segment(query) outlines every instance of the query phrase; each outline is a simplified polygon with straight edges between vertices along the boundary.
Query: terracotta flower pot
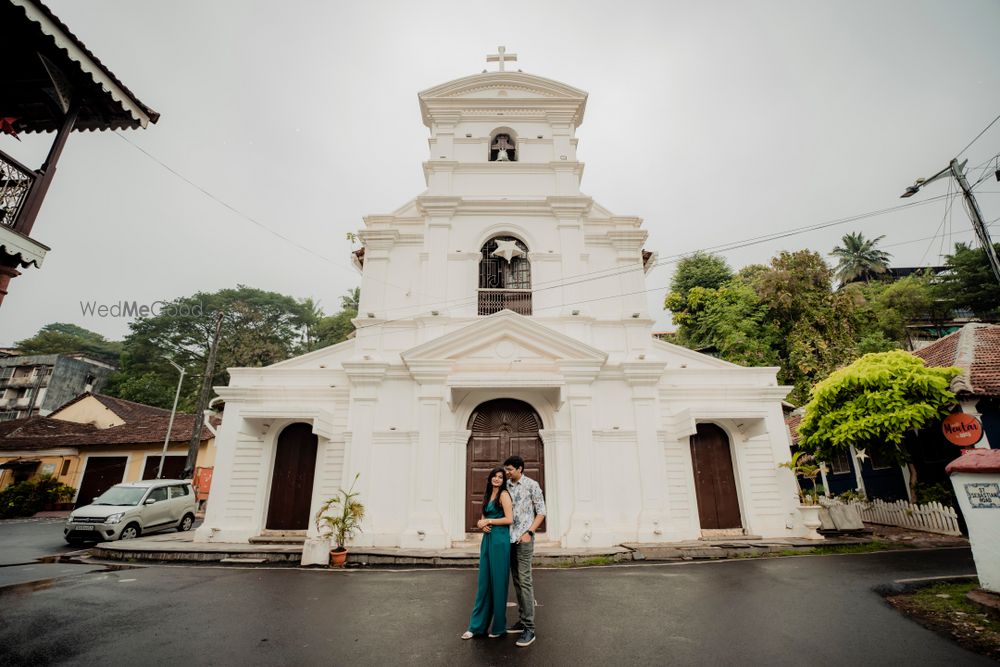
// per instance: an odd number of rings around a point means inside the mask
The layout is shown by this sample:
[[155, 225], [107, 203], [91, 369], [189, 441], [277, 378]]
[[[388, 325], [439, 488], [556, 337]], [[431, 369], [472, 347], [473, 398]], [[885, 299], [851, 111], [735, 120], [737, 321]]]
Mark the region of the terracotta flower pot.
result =
[[333, 549], [330, 553], [331, 566], [338, 567], [344, 567], [348, 553], [346, 549], [341, 550]]

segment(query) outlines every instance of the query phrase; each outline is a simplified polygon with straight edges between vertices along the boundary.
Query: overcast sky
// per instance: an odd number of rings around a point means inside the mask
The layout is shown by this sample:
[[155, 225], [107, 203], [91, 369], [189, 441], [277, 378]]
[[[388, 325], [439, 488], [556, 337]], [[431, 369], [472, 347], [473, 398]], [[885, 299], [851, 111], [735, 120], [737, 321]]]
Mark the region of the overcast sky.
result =
[[[425, 189], [420, 165], [427, 157], [427, 131], [421, 123], [416, 92], [482, 70], [500, 43], [520, 56], [516, 67], [587, 91], [590, 95], [577, 153], [586, 166], [582, 189], [618, 215], [640, 215], [660, 257], [833, 220], [948, 193], [949, 183], [941, 180], [910, 201], [897, 198], [915, 178], [938, 172], [1000, 112], [1000, 2], [993, 0], [936, 1], [612, 2], [258, 2], [47, 0], [53, 11], [142, 101], [163, 114], [158, 124], [122, 135], [217, 198], [313, 252], [276, 237], [192, 187], [112, 132], [71, 136], [32, 236], [53, 248], [42, 266], [15, 279], [0, 311], [0, 345], [30, 336], [48, 322], [72, 322], [117, 339], [128, 333], [128, 320], [83, 315], [80, 302], [154, 301], [244, 284], [301, 298], [312, 297], [333, 313], [343, 292], [359, 284], [344, 234], [361, 228], [363, 215], [390, 212]], [[733, 268], [767, 260], [779, 250], [808, 247], [826, 253], [849, 231], [882, 236], [897, 266], [937, 264], [955, 241], [973, 240], [965, 210], [936, 202], [725, 253]], [[973, 181], [1000, 150], [999, 122], [966, 152]], [[0, 138], [0, 147], [34, 166], [39, 165], [52, 137]], [[976, 189], [987, 221], [1000, 217], [1000, 184], [991, 176]], [[664, 265], [648, 275], [649, 288], [669, 286], [672, 265]], [[664, 290], [650, 292], [650, 305], [659, 313]]]

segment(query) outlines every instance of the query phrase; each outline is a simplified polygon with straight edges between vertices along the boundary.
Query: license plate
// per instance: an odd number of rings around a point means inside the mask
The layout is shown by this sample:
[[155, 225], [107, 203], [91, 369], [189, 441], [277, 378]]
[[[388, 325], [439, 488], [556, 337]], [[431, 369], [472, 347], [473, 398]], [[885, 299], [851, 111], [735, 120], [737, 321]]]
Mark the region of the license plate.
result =
[[76, 525], [78, 526], [74, 526], [74, 530], [79, 531], [92, 531], [96, 528], [92, 525]]

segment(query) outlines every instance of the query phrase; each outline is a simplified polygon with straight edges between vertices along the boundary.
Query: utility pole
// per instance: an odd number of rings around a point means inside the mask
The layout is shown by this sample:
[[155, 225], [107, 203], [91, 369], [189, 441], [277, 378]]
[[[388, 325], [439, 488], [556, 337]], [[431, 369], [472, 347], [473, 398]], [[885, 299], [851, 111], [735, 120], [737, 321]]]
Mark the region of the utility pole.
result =
[[957, 158], [950, 161], [949, 167], [962, 190], [975, 232], [985, 252], [996, 280], [1000, 283], [1000, 263], [981, 212], [965, 176], [963, 166], [958, 164]]
[[195, 418], [184, 471], [182, 475], [182, 479], [192, 479], [199, 449], [204, 421], [204, 414], [207, 407], [212, 386], [212, 380], [223, 319], [223, 311], [219, 309], [216, 313], [216, 319], [213, 337], [210, 347], [198, 403], [195, 413]]
[[1000, 262], [977, 202], [967, 181], [964, 171], [967, 161], [958, 162], [958, 157], [950, 161], [949, 166], [943, 169], [928, 179], [919, 178], [912, 186], [907, 187], [905, 193], [899, 198], [907, 198], [913, 196], [924, 186], [944, 176], [949, 174], [955, 178], [962, 190], [968, 212], [976, 235], [985, 252], [992, 271], [998, 283], [1000, 283]]

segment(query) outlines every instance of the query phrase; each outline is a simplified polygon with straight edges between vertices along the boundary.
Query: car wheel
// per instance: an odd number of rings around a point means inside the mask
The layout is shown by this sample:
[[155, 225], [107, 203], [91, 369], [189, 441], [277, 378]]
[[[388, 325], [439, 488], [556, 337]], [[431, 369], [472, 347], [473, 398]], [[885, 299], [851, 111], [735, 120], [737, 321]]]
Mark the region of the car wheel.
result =
[[183, 517], [177, 527], [177, 532], [185, 532], [191, 530], [192, 527], [195, 520], [195, 518], [192, 514], [188, 513], [183, 516]]
[[130, 523], [123, 529], [120, 535], [119, 539], [124, 540], [137, 538], [141, 534], [141, 530], [138, 524]]

